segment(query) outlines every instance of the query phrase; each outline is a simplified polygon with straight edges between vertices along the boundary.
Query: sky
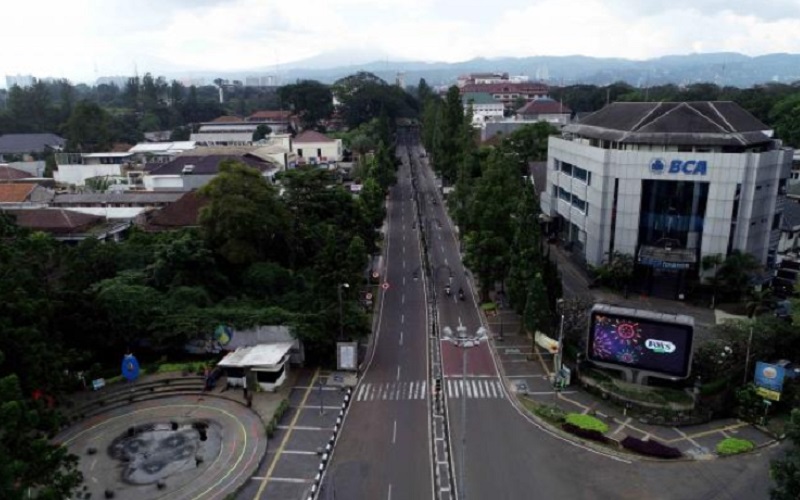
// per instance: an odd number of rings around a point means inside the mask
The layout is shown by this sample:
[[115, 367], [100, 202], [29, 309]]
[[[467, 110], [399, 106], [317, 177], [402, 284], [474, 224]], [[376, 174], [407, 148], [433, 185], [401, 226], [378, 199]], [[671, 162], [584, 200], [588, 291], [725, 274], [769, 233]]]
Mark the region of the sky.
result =
[[269, 69], [321, 54], [339, 53], [336, 64], [359, 63], [368, 60], [402, 60], [454, 62], [480, 57], [521, 57], [543, 55], [580, 55], [645, 59], [664, 55], [732, 51], [754, 56], [778, 52], [800, 53], [800, 0], [520, 0], [231, 0], [4, 0], [0, 30], [0, 75], [28, 74], [92, 82], [99, 76], [142, 74], [180, 74], [192, 70], [226, 71], [253, 68]]

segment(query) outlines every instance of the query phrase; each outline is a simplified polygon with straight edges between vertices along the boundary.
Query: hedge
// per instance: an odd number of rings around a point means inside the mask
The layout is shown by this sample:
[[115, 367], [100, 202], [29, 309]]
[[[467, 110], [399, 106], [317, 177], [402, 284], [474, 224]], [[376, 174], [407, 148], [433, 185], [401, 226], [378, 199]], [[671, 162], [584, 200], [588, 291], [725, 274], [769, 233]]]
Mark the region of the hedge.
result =
[[608, 425], [593, 416], [583, 414], [571, 413], [566, 415], [565, 419], [566, 423], [585, 430], [597, 431], [602, 434], [608, 431]]
[[610, 439], [606, 437], [603, 433], [597, 430], [583, 428], [567, 423], [562, 424], [562, 429], [568, 432], [577, 436], [606, 444], [610, 443]]
[[290, 406], [289, 400], [285, 398], [279, 404], [273, 416], [270, 421], [266, 424], [265, 429], [268, 439], [273, 437], [279, 423], [279, 422]]
[[671, 459], [683, 457], [681, 451], [676, 448], [670, 447], [653, 440], [649, 440], [645, 441], [634, 437], [628, 436], [622, 440], [620, 444], [627, 449], [645, 455], [660, 458]]
[[716, 447], [716, 450], [719, 455], [733, 455], [748, 452], [754, 449], [754, 443], [746, 439], [732, 438], [726, 438], [719, 442]]

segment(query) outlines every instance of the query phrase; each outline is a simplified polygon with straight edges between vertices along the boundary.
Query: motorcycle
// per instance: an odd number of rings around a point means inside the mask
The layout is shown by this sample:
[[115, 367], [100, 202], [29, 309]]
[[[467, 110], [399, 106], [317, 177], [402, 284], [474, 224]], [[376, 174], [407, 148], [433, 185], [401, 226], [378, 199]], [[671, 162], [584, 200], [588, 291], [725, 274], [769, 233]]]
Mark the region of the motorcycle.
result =
[[448, 286], [445, 287], [445, 292], [448, 297], [451, 296], [451, 288]]
[[465, 299], [465, 295], [462, 289], [460, 289], [458, 293], [458, 296], [459, 300], [464, 301]]

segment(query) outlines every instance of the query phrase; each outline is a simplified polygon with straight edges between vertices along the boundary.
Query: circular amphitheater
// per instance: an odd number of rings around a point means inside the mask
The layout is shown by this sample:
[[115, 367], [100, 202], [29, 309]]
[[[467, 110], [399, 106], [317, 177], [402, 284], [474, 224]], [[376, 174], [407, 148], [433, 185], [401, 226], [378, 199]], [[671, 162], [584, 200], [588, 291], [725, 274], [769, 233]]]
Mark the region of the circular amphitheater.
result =
[[79, 457], [79, 469], [84, 475], [84, 484], [72, 497], [78, 499], [200, 499], [223, 498], [234, 492], [252, 476], [266, 450], [265, 429], [257, 414], [235, 401], [203, 394], [170, 394], [138, 396], [132, 391], [116, 401], [104, 401], [103, 405], [92, 408], [89, 414], [81, 412], [79, 416], [84, 418], [57, 436], [56, 441], [67, 446], [70, 452]]

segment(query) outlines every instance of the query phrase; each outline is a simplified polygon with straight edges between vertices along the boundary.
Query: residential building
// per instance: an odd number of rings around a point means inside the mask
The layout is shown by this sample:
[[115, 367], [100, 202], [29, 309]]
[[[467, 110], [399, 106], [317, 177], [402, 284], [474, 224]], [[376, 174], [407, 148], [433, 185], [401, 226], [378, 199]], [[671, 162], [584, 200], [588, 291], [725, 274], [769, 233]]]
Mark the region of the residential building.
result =
[[209, 203], [209, 200], [203, 197], [195, 190], [185, 193], [176, 201], [160, 209], [142, 213], [136, 220], [136, 224], [144, 230], [150, 232], [155, 232], [175, 230], [190, 227], [198, 227], [200, 210]]
[[124, 192], [76, 193], [55, 194], [50, 204], [53, 207], [103, 217], [107, 219], [132, 219], [145, 212], [162, 208], [179, 200], [186, 193], [182, 191], [171, 192], [128, 191]]
[[0, 161], [11, 161], [10, 158], [20, 158], [26, 161], [34, 160], [34, 155], [40, 156], [53, 151], [61, 151], [66, 144], [66, 140], [52, 133], [38, 133], [34, 134], [7, 134], [0, 136]]
[[130, 226], [130, 222], [108, 222], [103, 217], [62, 209], [42, 208], [34, 209], [10, 210], [2, 209], [7, 213], [13, 216], [17, 225], [31, 230], [44, 232], [49, 234], [59, 241], [76, 242], [89, 238], [95, 238], [101, 240], [119, 241]]
[[268, 158], [257, 155], [255, 148], [245, 152], [238, 151], [234, 148], [200, 148], [183, 154], [166, 163], [146, 164], [145, 169], [146, 173], [143, 179], [145, 189], [149, 191], [157, 190], [184, 191], [199, 188], [211, 181], [219, 172], [219, 164], [226, 160], [234, 160], [245, 164], [261, 171], [264, 177], [271, 180], [274, 175], [283, 168], [279, 165], [273, 162]]
[[787, 200], [784, 207], [783, 216], [781, 223], [781, 235], [777, 250], [779, 255], [792, 255], [796, 258], [800, 258], [800, 202], [792, 200]]
[[462, 95], [470, 93], [489, 93], [495, 101], [502, 102], [506, 109], [514, 110], [520, 100], [528, 102], [537, 99], [548, 97], [549, 89], [545, 84], [539, 83], [528, 82], [526, 83], [514, 83], [466, 84], [460, 90]]
[[462, 88], [468, 85], [476, 84], [480, 85], [491, 84], [514, 83], [525, 83], [529, 81], [529, 77], [525, 75], [509, 76], [508, 73], [489, 72], [487, 73], [472, 73], [464, 75], [460, 75], [457, 79], [457, 87]]
[[251, 145], [253, 135], [259, 124], [242, 121], [226, 121], [224, 122], [211, 122], [201, 124], [197, 132], [190, 134], [190, 140], [195, 142], [199, 145], [214, 146], [224, 146]]
[[323, 134], [312, 130], [306, 130], [297, 135], [292, 141], [292, 150], [297, 156], [297, 164], [327, 164], [339, 162], [342, 158], [342, 140], [330, 138]]
[[790, 186], [795, 185], [800, 185], [800, 151], [795, 151], [792, 162], [792, 168], [789, 183]]
[[57, 168], [53, 174], [54, 178], [58, 183], [76, 186], [85, 186], [87, 179], [94, 178], [115, 178], [122, 179], [127, 177], [128, 171], [137, 168], [135, 154], [131, 152], [103, 152], [99, 153], [57, 153], [55, 157]]
[[273, 133], [280, 134], [288, 132], [290, 127], [297, 129], [296, 119], [291, 111], [277, 110], [264, 110], [255, 112], [246, 118], [246, 121], [255, 123], [268, 125], [271, 129]]
[[517, 110], [517, 119], [528, 122], [537, 122], [544, 121], [556, 126], [560, 127], [569, 123], [572, 110], [562, 103], [549, 98], [539, 98], [531, 101]]
[[769, 268], [774, 264], [779, 241], [786, 186], [791, 166], [792, 150], [784, 147], [769, 128], [733, 102], [639, 103], [614, 103], [574, 124], [565, 126], [561, 137], [549, 137], [547, 187], [540, 200], [543, 213], [553, 218], [551, 227], [577, 259], [595, 267], [617, 252], [633, 256], [644, 291], [680, 298], [689, 279], [698, 277], [703, 256], [718, 254], [728, 255], [735, 250], [748, 252]]
[[6, 164], [0, 164], [0, 183], [16, 182], [22, 180], [30, 179], [35, 176], [32, 175], [28, 172], [18, 169], [12, 167]]
[[502, 119], [504, 115], [505, 107], [503, 103], [494, 99], [492, 95], [486, 92], [480, 92], [476, 93], [463, 93], [462, 98], [465, 114], [471, 110], [473, 123], [481, 123], [498, 119]]
[[0, 183], [0, 208], [5, 209], [18, 209], [41, 208], [45, 207], [50, 203], [54, 196], [54, 191], [34, 183]]

